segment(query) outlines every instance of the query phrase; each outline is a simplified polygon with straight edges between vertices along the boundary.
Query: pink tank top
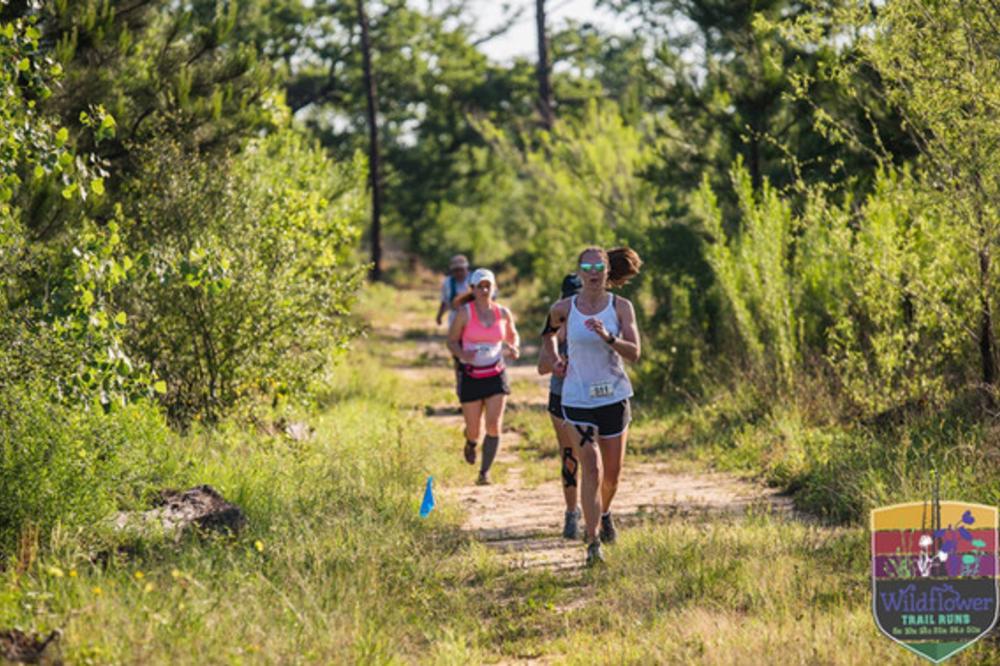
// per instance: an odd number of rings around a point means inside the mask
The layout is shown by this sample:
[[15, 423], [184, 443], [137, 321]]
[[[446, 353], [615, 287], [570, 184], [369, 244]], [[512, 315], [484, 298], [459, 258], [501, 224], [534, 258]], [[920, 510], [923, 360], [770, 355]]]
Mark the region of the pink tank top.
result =
[[492, 326], [487, 327], [483, 325], [478, 316], [474, 303], [467, 304], [469, 319], [464, 328], [462, 335], [462, 343], [464, 351], [475, 351], [475, 357], [474, 366], [483, 366], [494, 365], [502, 359], [502, 352], [503, 342], [506, 337], [506, 321], [501, 315], [500, 307], [496, 305], [492, 306], [494, 321]]

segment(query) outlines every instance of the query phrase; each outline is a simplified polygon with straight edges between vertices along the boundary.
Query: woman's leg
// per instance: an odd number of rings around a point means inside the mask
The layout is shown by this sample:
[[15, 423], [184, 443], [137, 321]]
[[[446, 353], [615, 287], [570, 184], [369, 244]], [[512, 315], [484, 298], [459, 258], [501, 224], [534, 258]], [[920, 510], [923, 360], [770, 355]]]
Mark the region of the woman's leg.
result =
[[474, 464], [475, 460], [475, 448], [479, 440], [484, 405], [483, 401], [478, 400], [474, 401], [461, 403], [462, 412], [465, 422], [465, 432], [466, 442], [464, 452], [466, 461], [470, 464]]
[[507, 396], [503, 393], [488, 397], [485, 401], [485, 411], [486, 433], [483, 444], [483, 453], [480, 472], [485, 475], [489, 470], [497, 454], [502, 426], [502, 420]]
[[563, 485], [563, 492], [567, 513], [577, 510], [579, 491], [579, 463], [576, 448], [579, 440], [575, 441], [571, 432], [572, 426], [567, 426], [562, 419], [550, 414], [551, 421], [557, 436], [561, 466], [561, 477]]
[[606, 438], [602, 437], [598, 439], [603, 467], [603, 472], [601, 488], [603, 510], [607, 512], [616, 493], [621, 475], [625, 452], [628, 433], [627, 429], [617, 436]]
[[499, 437], [502, 429], [502, 421], [505, 409], [507, 395], [501, 393], [496, 395], [491, 396], [485, 400], [486, 426], [486, 434], [489, 435]]
[[570, 432], [571, 438], [574, 442], [574, 452], [579, 454], [581, 488], [580, 503], [583, 510], [585, 525], [585, 540], [589, 543], [597, 542], [602, 503], [600, 490], [602, 474], [602, 463], [600, 454], [595, 440], [597, 433], [596, 429], [591, 426], [576, 426], [567, 424], [567, 428]]

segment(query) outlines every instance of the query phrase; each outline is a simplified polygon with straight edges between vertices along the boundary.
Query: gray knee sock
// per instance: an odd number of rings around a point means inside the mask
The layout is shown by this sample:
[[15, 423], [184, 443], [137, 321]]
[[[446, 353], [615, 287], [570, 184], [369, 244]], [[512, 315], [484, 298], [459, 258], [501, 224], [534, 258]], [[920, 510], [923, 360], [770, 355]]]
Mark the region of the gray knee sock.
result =
[[483, 442], [481, 465], [481, 472], [488, 472], [496, 456], [499, 445], [499, 436], [486, 435]]

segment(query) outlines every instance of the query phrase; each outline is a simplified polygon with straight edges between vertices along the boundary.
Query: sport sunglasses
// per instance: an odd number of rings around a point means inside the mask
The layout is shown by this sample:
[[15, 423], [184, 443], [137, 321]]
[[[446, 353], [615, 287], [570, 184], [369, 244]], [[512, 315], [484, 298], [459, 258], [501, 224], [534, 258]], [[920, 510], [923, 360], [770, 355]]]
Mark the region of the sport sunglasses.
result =
[[605, 269], [605, 262], [588, 263], [590, 262], [582, 262], [578, 265], [580, 269], [585, 272], [603, 272]]

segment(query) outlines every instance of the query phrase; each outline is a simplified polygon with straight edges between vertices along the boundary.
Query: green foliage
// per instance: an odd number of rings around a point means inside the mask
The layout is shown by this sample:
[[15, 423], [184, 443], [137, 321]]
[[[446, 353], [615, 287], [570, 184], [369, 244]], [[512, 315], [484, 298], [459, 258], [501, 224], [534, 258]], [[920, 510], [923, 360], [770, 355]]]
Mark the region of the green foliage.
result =
[[183, 422], [196, 415], [213, 419], [243, 396], [257, 391], [285, 393], [304, 386], [324, 364], [333, 348], [344, 343], [350, 331], [345, 315], [361, 274], [352, 254], [363, 209], [363, 162], [335, 165], [299, 135], [289, 131], [250, 143], [242, 155], [216, 160], [198, 160], [181, 152], [176, 144], [162, 141], [144, 154], [145, 172], [129, 186], [133, 200], [129, 233], [141, 251], [140, 274], [125, 302], [133, 326], [130, 342], [166, 382], [166, 403], [172, 416]]
[[804, 212], [795, 216], [790, 206], [766, 181], [759, 196], [753, 193], [747, 173], [738, 163], [732, 172], [742, 214], [740, 231], [732, 235], [725, 233], [720, 209], [707, 180], [694, 203], [709, 233], [718, 240], [704, 250], [726, 303], [726, 319], [740, 338], [734, 357], [746, 357], [751, 376], [780, 379], [779, 387], [789, 388], [798, 374], [808, 372], [809, 362], [825, 359], [837, 378], [845, 398], [866, 413], [876, 413], [904, 403], [943, 400], [967, 378], [969, 320], [974, 318], [974, 292], [961, 276], [973, 269], [946, 210], [935, 207], [933, 194], [907, 171], [882, 171], [876, 176], [875, 187], [862, 206], [834, 203], [818, 189], [812, 190]]
[[[89, 225], [79, 232], [72, 249], [72, 259], [49, 307], [55, 308], [52, 330], [61, 344], [73, 350], [78, 360], [64, 375], [55, 377], [59, 397], [69, 404], [98, 404], [106, 408], [113, 403], [122, 404], [153, 393], [159, 384], [150, 374], [144, 364], [135, 362], [124, 344], [128, 321], [126, 312], [117, 308], [113, 298], [135, 274], [133, 260], [123, 252], [118, 222], [110, 222], [102, 228]], [[57, 291], [72, 291], [64, 294]]]
[[765, 180], [759, 194], [754, 192], [749, 173], [738, 159], [731, 175], [741, 214], [741, 231], [730, 239], [724, 230], [721, 210], [706, 178], [695, 202], [695, 208], [701, 215], [707, 231], [716, 241], [706, 247], [706, 257], [714, 271], [716, 280], [725, 298], [751, 370], [765, 378], [778, 380], [781, 385], [788, 386], [796, 369], [799, 355], [796, 333], [797, 319], [792, 300], [793, 280], [790, 262], [793, 221], [790, 206]]
[[[571, 270], [581, 249], [592, 244], [611, 246], [619, 242], [640, 242], [654, 223], [656, 205], [653, 186], [640, 175], [655, 157], [655, 147], [640, 128], [626, 125], [616, 107], [593, 104], [581, 120], [559, 121], [551, 134], [540, 135], [538, 145], [520, 150], [514, 138], [488, 123], [481, 128], [505, 162], [514, 165], [515, 172], [495, 182], [492, 196], [471, 214], [489, 234], [463, 235], [468, 217], [446, 218], [445, 222], [455, 222], [454, 230], [446, 229], [446, 239], [462, 237], [482, 244], [484, 255], [497, 238], [507, 238], [508, 257], [541, 282], [545, 299], [552, 299], [564, 275]], [[480, 244], [473, 245], [478, 260]]]
[[[42, 110], [42, 104], [52, 96], [54, 81], [62, 75], [62, 68], [42, 45], [37, 16], [31, 15], [7, 21], [0, 18], [0, 249], [5, 249], [16, 213], [13, 206], [30, 199], [31, 193], [50, 185], [58, 188], [64, 199], [87, 199], [89, 185], [96, 195], [100, 189], [100, 170], [93, 164], [77, 157], [73, 149], [68, 130], [60, 126], [58, 118]], [[113, 126], [115, 120], [101, 110], [96, 112], [102, 125], [107, 122]], [[95, 138], [100, 141], [107, 136], [106, 132]]]
[[[826, 248], [827, 258], [837, 255], [847, 277], [839, 306], [828, 311], [835, 316], [830, 332], [829, 357], [848, 397], [867, 412], [879, 412], [901, 404], [925, 401], [940, 404], [955, 387], [972, 378], [968, 370], [974, 366], [968, 322], [975, 320], [975, 290], [962, 276], [976, 271], [967, 252], [956, 233], [951, 211], [935, 206], [934, 197], [907, 173], [882, 173], [877, 177], [875, 190], [866, 200], [859, 213], [858, 228], [849, 244], [841, 231], [840, 244]], [[842, 224], [846, 215], [841, 212], [834, 224]]]
[[0, 552], [12, 553], [19, 538], [44, 540], [57, 525], [72, 529], [93, 526], [108, 518], [117, 506], [136, 501], [144, 491], [154, 489], [161, 476], [157, 461], [166, 449], [169, 433], [152, 405], [140, 404], [109, 410], [84, 410], [53, 403], [46, 390], [25, 384], [6, 386], [0, 394], [0, 508]]
[[[0, 354], [0, 386], [44, 377], [51, 395], [59, 394], [65, 401], [98, 402], [107, 405], [135, 391], [125, 385], [131, 366], [120, 345], [121, 316], [107, 308], [111, 290], [124, 278], [124, 270], [116, 261], [120, 252], [113, 222], [106, 231], [97, 229], [84, 219], [83, 230], [62, 240], [64, 244], [41, 248], [32, 242], [23, 208], [40, 192], [55, 190], [73, 205], [103, 195], [103, 171], [96, 162], [76, 152], [68, 130], [39, 104], [49, 98], [61, 69], [44, 45], [37, 15], [31, 14], [0, 22], [0, 227], [0, 337], [5, 343]], [[97, 143], [115, 135], [115, 120], [102, 108], [94, 106], [82, 121]], [[73, 247], [72, 259], [67, 247]]]

